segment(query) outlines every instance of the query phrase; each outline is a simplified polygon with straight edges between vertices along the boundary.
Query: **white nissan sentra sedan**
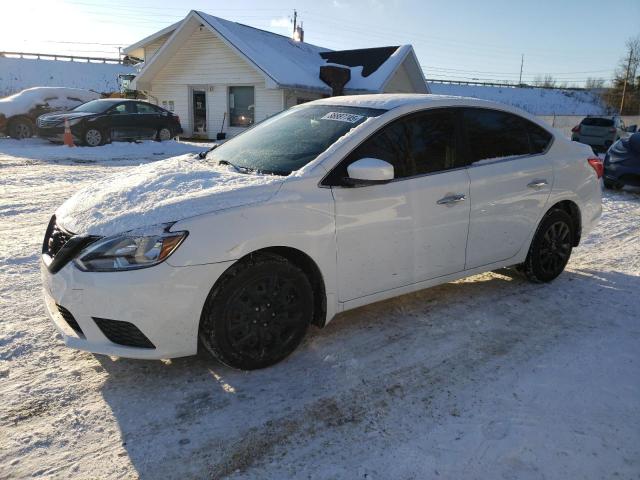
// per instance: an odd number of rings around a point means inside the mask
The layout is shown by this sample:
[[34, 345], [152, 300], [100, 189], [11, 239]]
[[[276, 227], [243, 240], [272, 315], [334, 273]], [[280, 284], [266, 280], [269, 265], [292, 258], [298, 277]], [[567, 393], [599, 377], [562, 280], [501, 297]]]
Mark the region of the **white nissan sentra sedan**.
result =
[[101, 354], [150, 359], [195, 355], [199, 343], [224, 364], [241, 369], [264, 368], [288, 356], [300, 343], [310, 325], [325, 326], [338, 312], [482, 272], [515, 265], [533, 282], [550, 282], [564, 270], [573, 249], [601, 216], [600, 178], [603, 166], [587, 146], [572, 142], [526, 113], [504, 105], [474, 99], [426, 95], [365, 95], [328, 98], [289, 109], [203, 155], [188, 155], [141, 166], [79, 191], [56, 211], [47, 228], [42, 251], [42, 274], [46, 307], [68, 346]]

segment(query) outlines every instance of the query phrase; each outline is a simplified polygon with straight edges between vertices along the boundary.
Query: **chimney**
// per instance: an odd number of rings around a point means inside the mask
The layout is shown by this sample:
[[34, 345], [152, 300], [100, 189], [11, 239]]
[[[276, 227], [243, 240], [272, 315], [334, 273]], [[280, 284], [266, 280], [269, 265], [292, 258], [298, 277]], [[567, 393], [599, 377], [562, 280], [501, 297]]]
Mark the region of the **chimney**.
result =
[[351, 77], [349, 68], [335, 65], [326, 65], [320, 67], [320, 79], [332, 88], [332, 96], [340, 96], [344, 94], [344, 87], [349, 81]]

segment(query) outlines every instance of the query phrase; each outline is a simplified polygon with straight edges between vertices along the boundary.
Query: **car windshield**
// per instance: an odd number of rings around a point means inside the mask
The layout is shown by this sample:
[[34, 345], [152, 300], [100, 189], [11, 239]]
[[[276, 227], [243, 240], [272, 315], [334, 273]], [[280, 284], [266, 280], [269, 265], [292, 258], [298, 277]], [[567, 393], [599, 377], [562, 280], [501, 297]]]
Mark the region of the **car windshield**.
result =
[[370, 118], [381, 115], [386, 110], [367, 108], [325, 105], [307, 105], [293, 108], [262, 122], [243, 134], [225, 143], [208, 154], [207, 159], [231, 165], [241, 171], [255, 171], [268, 174], [287, 175], [301, 168], [314, 159], [348, 131]]
[[114, 104], [109, 101], [98, 100], [94, 100], [83, 104], [73, 109], [74, 112], [102, 113], [104, 112]]

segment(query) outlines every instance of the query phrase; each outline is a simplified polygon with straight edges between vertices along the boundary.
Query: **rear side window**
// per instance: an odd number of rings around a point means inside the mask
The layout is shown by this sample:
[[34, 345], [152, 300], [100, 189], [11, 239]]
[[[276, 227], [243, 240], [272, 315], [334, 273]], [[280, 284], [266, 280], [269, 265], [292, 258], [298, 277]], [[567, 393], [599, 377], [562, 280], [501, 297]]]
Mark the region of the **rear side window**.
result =
[[529, 137], [531, 154], [539, 154], [545, 152], [549, 146], [553, 138], [551, 134], [544, 129], [533, 123], [524, 119]]
[[456, 126], [455, 117], [452, 111], [439, 110], [411, 115], [395, 121], [384, 127], [358, 147], [348, 156], [344, 164], [343, 176], [346, 176], [346, 166], [359, 159], [369, 157], [385, 160], [393, 165], [395, 178], [400, 178], [432, 173], [462, 166], [459, 162], [456, 147]]
[[527, 126], [524, 119], [510, 113], [486, 109], [465, 109], [463, 116], [465, 129], [470, 153], [470, 162], [516, 156], [526, 155], [530, 154], [529, 135], [527, 131]]
[[582, 120], [581, 124], [586, 126], [609, 127], [614, 126], [614, 120], [606, 118], [589, 117]]

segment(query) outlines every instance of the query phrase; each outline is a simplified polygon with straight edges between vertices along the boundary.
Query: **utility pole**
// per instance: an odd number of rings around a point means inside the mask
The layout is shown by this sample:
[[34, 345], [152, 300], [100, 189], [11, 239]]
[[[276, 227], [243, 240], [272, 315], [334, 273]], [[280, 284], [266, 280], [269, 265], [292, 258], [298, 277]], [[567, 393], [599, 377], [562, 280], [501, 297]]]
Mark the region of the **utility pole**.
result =
[[629, 57], [626, 72], [625, 78], [623, 86], [622, 97], [621, 101], [619, 114], [622, 115], [623, 110], [624, 106], [627, 86], [630, 72], [630, 67], [633, 55], [633, 48], [634, 47], [630, 46]]
[[519, 80], [519, 85], [522, 85], [522, 76], [523, 70], [524, 58], [524, 54], [522, 54], [521, 57], [521, 64]]
[[297, 13], [296, 9], [294, 9], [293, 24], [293, 33], [292, 38], [295, 37], [297, 25]]

